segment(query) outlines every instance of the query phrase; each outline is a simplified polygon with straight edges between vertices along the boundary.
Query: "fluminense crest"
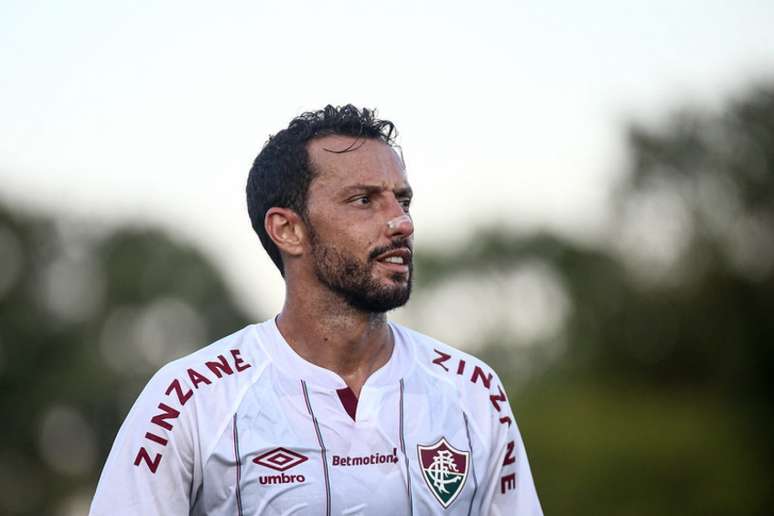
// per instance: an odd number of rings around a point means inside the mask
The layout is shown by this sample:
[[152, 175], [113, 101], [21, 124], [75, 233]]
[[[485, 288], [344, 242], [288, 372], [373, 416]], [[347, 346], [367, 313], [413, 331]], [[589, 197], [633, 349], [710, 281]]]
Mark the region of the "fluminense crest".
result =
[[424, 480], [439, 503], [445, 508], [449, 507], [461, 492], [465, 483], [469, 468], [470, 452], [456, 449], [443, 438], [431, 445], [417, 445], [420, 466], [422, 471]]

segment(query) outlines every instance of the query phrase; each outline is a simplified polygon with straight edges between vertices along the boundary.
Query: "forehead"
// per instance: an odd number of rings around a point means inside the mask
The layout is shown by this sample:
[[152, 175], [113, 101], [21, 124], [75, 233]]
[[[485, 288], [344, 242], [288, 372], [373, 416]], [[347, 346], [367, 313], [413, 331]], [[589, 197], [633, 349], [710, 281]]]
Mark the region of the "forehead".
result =
[[308, 143], [309, 158], [316, 174], [311, 186], [319, 188], [343, 188], [352, 184], [365, 183], [383, 186], [389, 188], [407, 184], [406, 173], [401, 159], [395, 150], [383, 142], [376, 140], [337, 135], [330, 135], [324, 137], [316, 138]]

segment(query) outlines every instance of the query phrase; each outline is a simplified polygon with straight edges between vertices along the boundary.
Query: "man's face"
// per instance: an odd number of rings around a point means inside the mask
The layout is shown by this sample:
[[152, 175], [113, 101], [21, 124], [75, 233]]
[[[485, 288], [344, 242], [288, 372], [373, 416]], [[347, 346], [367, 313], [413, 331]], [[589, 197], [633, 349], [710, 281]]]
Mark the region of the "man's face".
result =
[[[405, 304], [410, 296], [412, 280], [413, 225], [410, 218], [399, 218], [407, 214], [412, 195], [401, 160], [392, 148], [376, 140], [357, 140], [351, 137], [327, 136], [309, 142], [309, 157], [317, 175], [310, 185], [307, 203], [307, 221], [309, 236], [309, 251], [316, 278], [325, 286], [340, 295], [352, 307], [368, 313], [382, 313]], [[353, 145], [353, 149], [343, 153], [330, 152], [343, 150]]]

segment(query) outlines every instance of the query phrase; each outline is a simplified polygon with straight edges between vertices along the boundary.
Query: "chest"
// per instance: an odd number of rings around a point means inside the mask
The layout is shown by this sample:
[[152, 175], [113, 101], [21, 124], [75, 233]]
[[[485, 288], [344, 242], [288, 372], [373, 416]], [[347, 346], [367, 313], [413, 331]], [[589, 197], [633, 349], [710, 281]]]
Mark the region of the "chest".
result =
[[421, 383], [403, 382], [388, 388], [362, 391], [354, 421], [334, 391], [325, 391], [275, 378], [270, 384], [256, 385], [238, 409], [202, 466], [202, 484], [193, 513], [210, 514], [277, 515], [304, 514], [390, 515], [403, 514], [468, 514], [478, 495], [477, 469], [484, 470], [484, 443], [477, 442], [465, 415], [449, 394], [442, 391], [430, 392]]

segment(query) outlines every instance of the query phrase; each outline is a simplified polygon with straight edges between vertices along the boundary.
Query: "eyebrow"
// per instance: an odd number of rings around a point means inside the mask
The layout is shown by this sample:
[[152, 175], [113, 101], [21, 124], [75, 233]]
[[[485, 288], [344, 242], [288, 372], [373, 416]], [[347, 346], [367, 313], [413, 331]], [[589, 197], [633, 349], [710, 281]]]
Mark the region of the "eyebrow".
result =
[[[386, 190], [384, 187], [376, 185], [360, 184], [355, 184], [342, 189], [344, 194], [362, 192], [370, 194], [373, 193], [378, 193]], [[413, 191], [410, 186], [406, 186], [395, 189], [396, 196], [406, 196], [413, 197]]]

